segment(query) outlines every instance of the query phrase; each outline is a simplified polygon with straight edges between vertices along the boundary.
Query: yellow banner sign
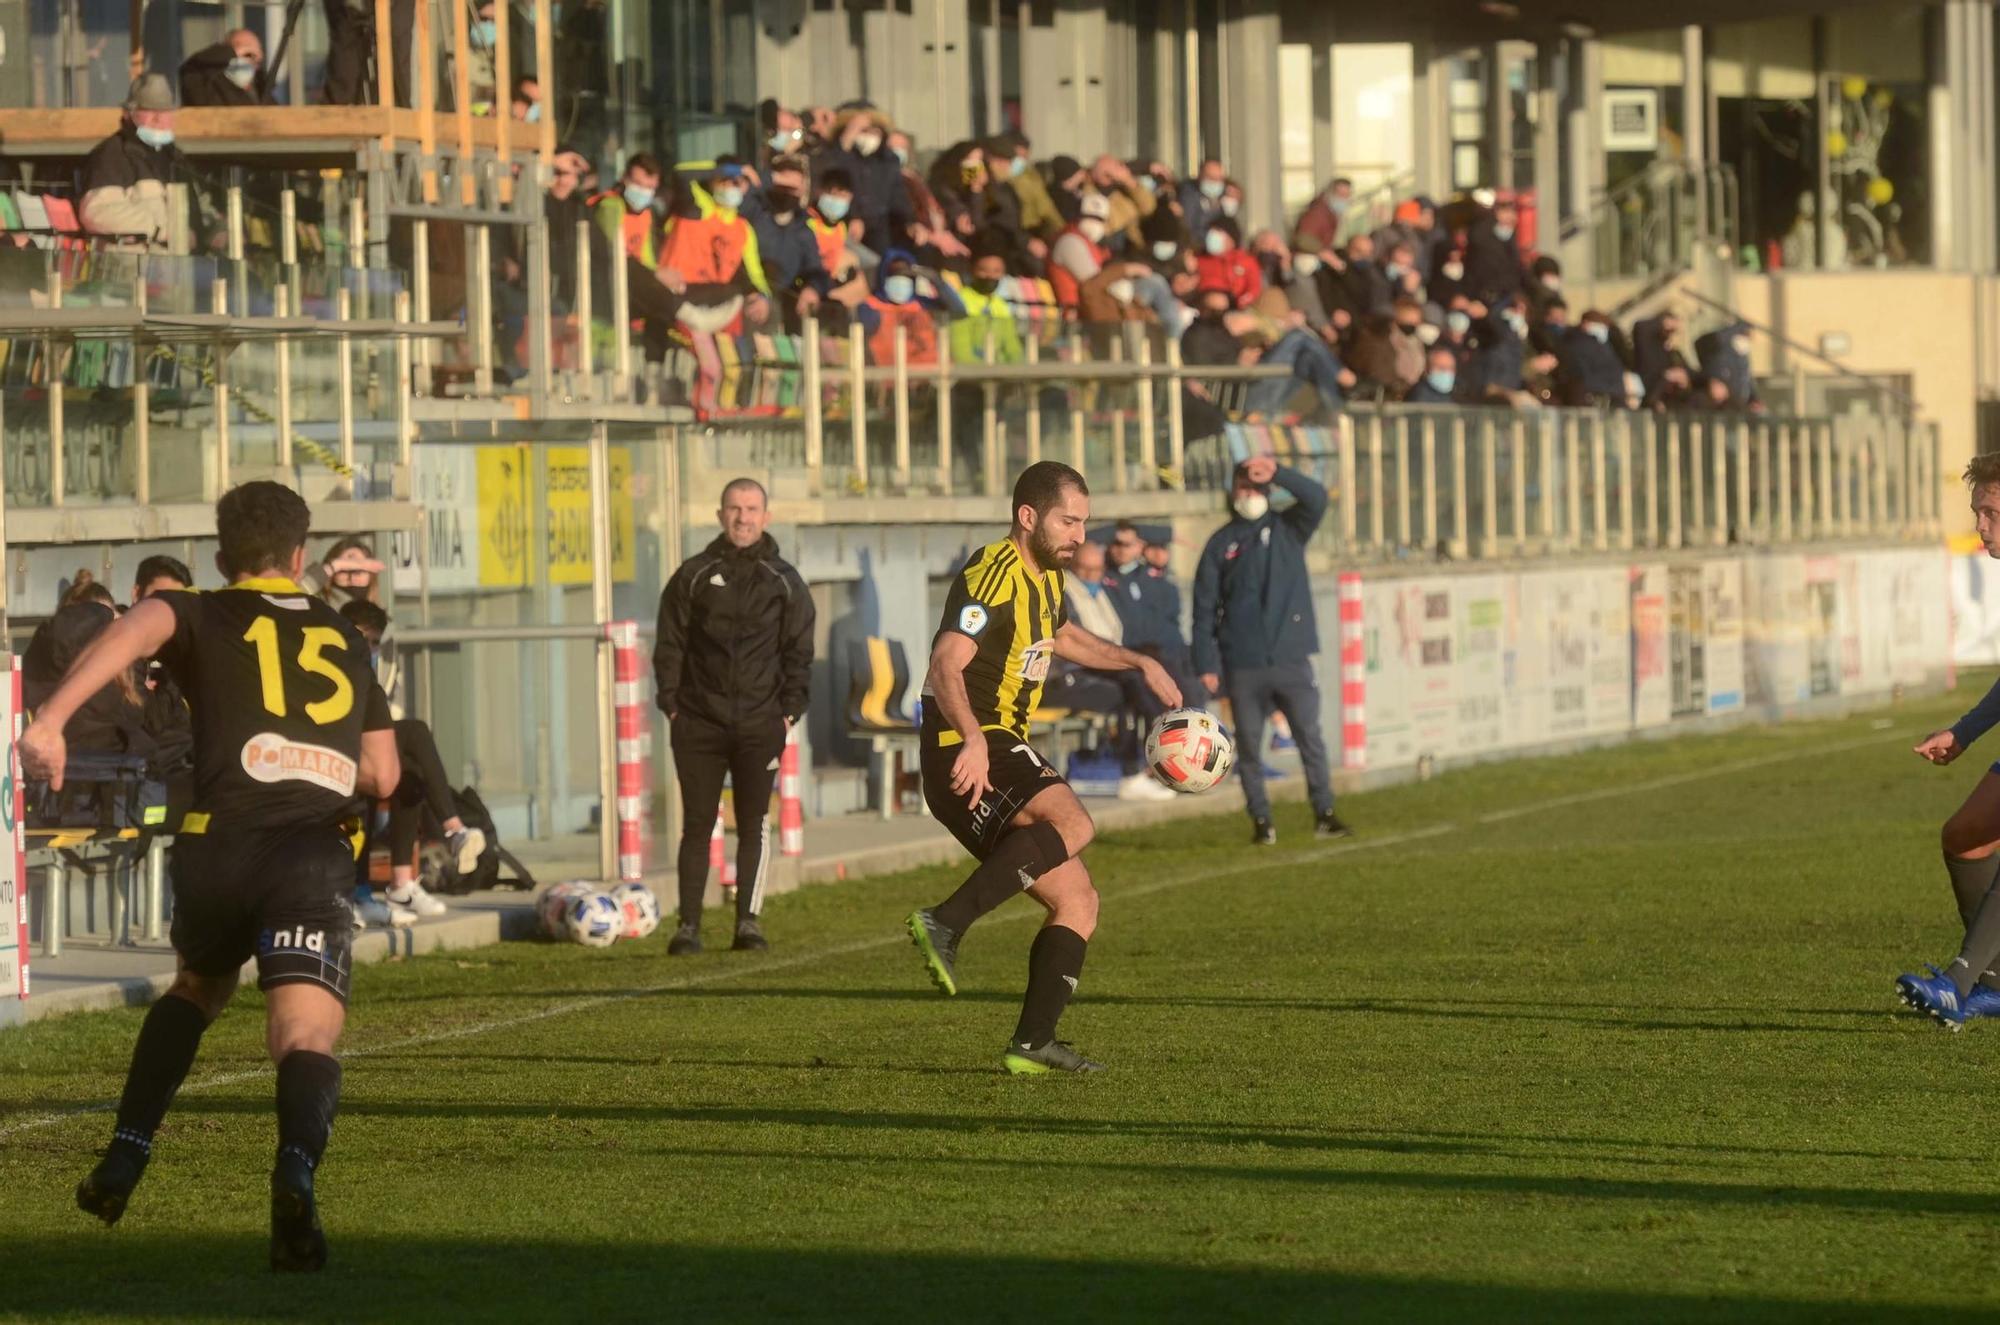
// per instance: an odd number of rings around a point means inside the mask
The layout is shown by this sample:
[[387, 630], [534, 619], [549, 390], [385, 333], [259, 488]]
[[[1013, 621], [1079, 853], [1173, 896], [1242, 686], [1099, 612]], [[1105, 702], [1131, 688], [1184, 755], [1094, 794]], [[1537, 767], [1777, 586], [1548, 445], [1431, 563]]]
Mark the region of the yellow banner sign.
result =
[[[544, 448], [547, 485], [540, 497], [545, 511], [546, 534], [539, 546], [534, 539], [534, 451], [525, 447], [481, 447], [478, 454], [479, 582], [487, 587], [525, 587], [533, 583], [538, 566], [545, 566], [551, 585], [589, 584], [592, 571], [592, 530], [589, 489], [589, 450], [585, 446]], [[634, 577], [635, 522], [630, 497], [631, 459], [629, 448], [610, 448], [610, 484], [612, 580], [628, 582]]]

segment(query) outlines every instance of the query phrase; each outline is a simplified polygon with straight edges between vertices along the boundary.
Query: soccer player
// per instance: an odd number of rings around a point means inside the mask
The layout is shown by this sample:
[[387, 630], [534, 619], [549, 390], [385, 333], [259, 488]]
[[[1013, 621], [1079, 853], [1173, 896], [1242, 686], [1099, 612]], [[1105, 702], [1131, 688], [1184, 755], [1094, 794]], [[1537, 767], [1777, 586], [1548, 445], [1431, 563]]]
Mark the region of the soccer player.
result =
[[1046, 460], [1024, 470], [1013, 487], [1013, 521], [1008, 536], [975, 552], [951, 586], [931, 654], [923, 704], [921, 771], [926, 800], [933, 814], [981, 863], [947, 900], [909, 916], [907, 927], [934, 981], [947, 996], [956, 994], [955, 962], [959, 941], [974, 921], [1024, 890], [1049, 912], [1030, 949], [1028, 986], [1017, 1026], [1002, 1060], [1010, 1074], [1103, 1070], [1055, 1036], [1056, 1024], [1076, 987], [1098, 912], [1098, 899], [1080, 855], [1094, 834], [1093, 821], [1059, 771], [1033, 749], [1028, 734], [1053, 657], [1099, 670], [1137, 670], [1152, 693], [1169, 709], [1180, 705], [1179, 689], [1157, 661], [1090, 634], [1067, 618], [1062, 573], [1083, 543], [1089, 513], [1088, 488], [1076, 469]]
[[266, 1001], [266, 1042], [277, 1071], [278, 1148], [271, 1178], [271, 1266], [281, 1270], [318, 1270], [327, 1256], [313, 1196], [313, 1175], [327, 1144], [342, 1072], [332, 1052], [343, 1025], [349, 980], [354, 847], [350, 826], [358, 793], [375, 798], [394, 791], [400, 769], [386, 699], [374, 681], [364, 640], [332, 607], [299, 588], [310, 510], [290, 488], [260, 480], [234, 488], [217, 503], [218, 567], [230, 586], [215, 593], [159, 592], [138, 603], [87, 647], [20, 740], [25, 768], [60, 789], [65, 761], [64, 725], [84, 700], [143, 658], [158, 657], [188, 699], [194, 723], [195, 803], [172, 847], [173, 943], [180, 962], [175, 981], [144, 1019], [105, 1156], [76, 1190], [78, 1207], [112, 1225], [119, 1219], [148, 1162], [153, 1136], [194, 1058], [204, 1031], [231, 1001], [242, 965], [254, 955]]
[[[1942, 828], [1943, 858], [1966, 934], [1960, 953], [1942, 972], [1932, 967], [1930, 976], [1901, 975], [1895, 983], [1902, 1001], [1956, 1030], [1967, 1019], [2000, 1015], [2000, 975], [1993, 969], [2000, 960], [2000, 899], [1996, 899], [1996, 874], [2000, 872], [2000, 763], [1995, 763]], [[2000, 453], [1975, 456], [1964, 471], [1977, 531], [1988, 557], [2000, 558]], [[1918, 755], [1939, 766], [1950, 764], [2000, 719], [2000, 683], [1955, 724], [1926, 738], [1914, 748]]]

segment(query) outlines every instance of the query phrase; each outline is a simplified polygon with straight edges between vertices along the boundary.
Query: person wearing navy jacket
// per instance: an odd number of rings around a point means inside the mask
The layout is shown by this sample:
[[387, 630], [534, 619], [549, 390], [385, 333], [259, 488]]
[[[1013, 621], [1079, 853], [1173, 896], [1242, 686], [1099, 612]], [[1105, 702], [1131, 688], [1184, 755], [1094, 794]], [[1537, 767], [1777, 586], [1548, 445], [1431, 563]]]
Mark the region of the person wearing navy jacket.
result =
[[[1300, 752], [1319, 837], [1342, 837], [1350, 832], [1335, 814], [1326, 747], [1320, 726], [1320, 701], [1313, 661], [1319, 643], [1305, 554], [1310, 537], [1326, 513], [1329, 497], [1323, 486], [1265, 455], [1238, 464], [1230, 496], [1234, 518], [1210, 537], [1200, 560], [1194, 587], [1193, 655], [1201, 681], [1213, 693], [1227, 693], [1233, 710], [1240, 771], [1253, 828], [1252, 843], [1272, 846], [1276, 841], [1262, 763], [1264, 724], [1273, 710], [1285, 715]], [[1274, 484], [1293, 496], [1292, 506], [1274, 511], [1268, 495]]]

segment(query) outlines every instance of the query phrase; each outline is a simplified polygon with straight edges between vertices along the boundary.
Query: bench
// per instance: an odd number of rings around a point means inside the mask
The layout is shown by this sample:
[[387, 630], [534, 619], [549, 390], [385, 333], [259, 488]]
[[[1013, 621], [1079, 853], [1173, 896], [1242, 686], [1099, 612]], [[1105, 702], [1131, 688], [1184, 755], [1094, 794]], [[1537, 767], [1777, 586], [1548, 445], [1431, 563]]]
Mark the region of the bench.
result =
[[142, 891], [140, 931], [148, 942], [163, 938], [166, 884], [165, 850], [170, 837], [127, 829], [113, 832], [84, 828], [27, 828], [25, 857], [31, 902], [34, 894], [33, 874], [42, 874], [41, 955], [49, 958], [60, 957], [69, 928], [69, 876], [71, 868], [82, 868], [94, 876], [99, 863], [108, 866], [107, 927], [111, 941], [117, 944], [128, 923], [134, 880]]

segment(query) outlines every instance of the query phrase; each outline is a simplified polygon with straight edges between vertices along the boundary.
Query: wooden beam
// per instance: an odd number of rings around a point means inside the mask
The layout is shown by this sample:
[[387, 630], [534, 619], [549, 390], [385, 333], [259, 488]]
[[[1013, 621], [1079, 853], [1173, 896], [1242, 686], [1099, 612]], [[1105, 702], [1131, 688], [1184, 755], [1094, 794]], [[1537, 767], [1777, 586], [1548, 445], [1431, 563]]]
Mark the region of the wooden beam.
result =
[[454, 110], [460, 157], [459, 177], [461, 203], [470, 207], [476, 200], [476, 183], [473, 168], [473, 116], [471, 98], [469, 25], [465, 0], [446, 0], [452, 12], [452, 47]]
[[419, 150], [427, 160], [422, 177], [423, 200], [427, 203], [438, 202], [438, 189], [434, 160], [437, 148], [435, 93], [435, 49], [432, 39], [431, 0], [415, 0], [415, 24], [413, 38], [413, 93], [418, 121]]
[[544, 112], [539, 125], [538, 144], [539, 160], [545, 171], [552, 159], [555, 141], [556, 101], [556, 83], [553, 65], [553, 38], [550, 0], [533, 0], [537, 74], [544, 99]]
[[500, 160], [498, 180], [499, 200], [505, 204], [513, 199], [513, 175], [511, 159], [512, 120], [511, 115], [512, 93], [511, 0], [496, 0], [495, 101], [493, 117], [497, 135], [497, 149]]
[[374, 0], [375, 54], [378, 89], [377, 106], [382, 112], [381, 148], [385, 151], [393, 150], [394, 141], [393, 127], [395, 104], [394, 53], [392, 38], [392, 0]]

